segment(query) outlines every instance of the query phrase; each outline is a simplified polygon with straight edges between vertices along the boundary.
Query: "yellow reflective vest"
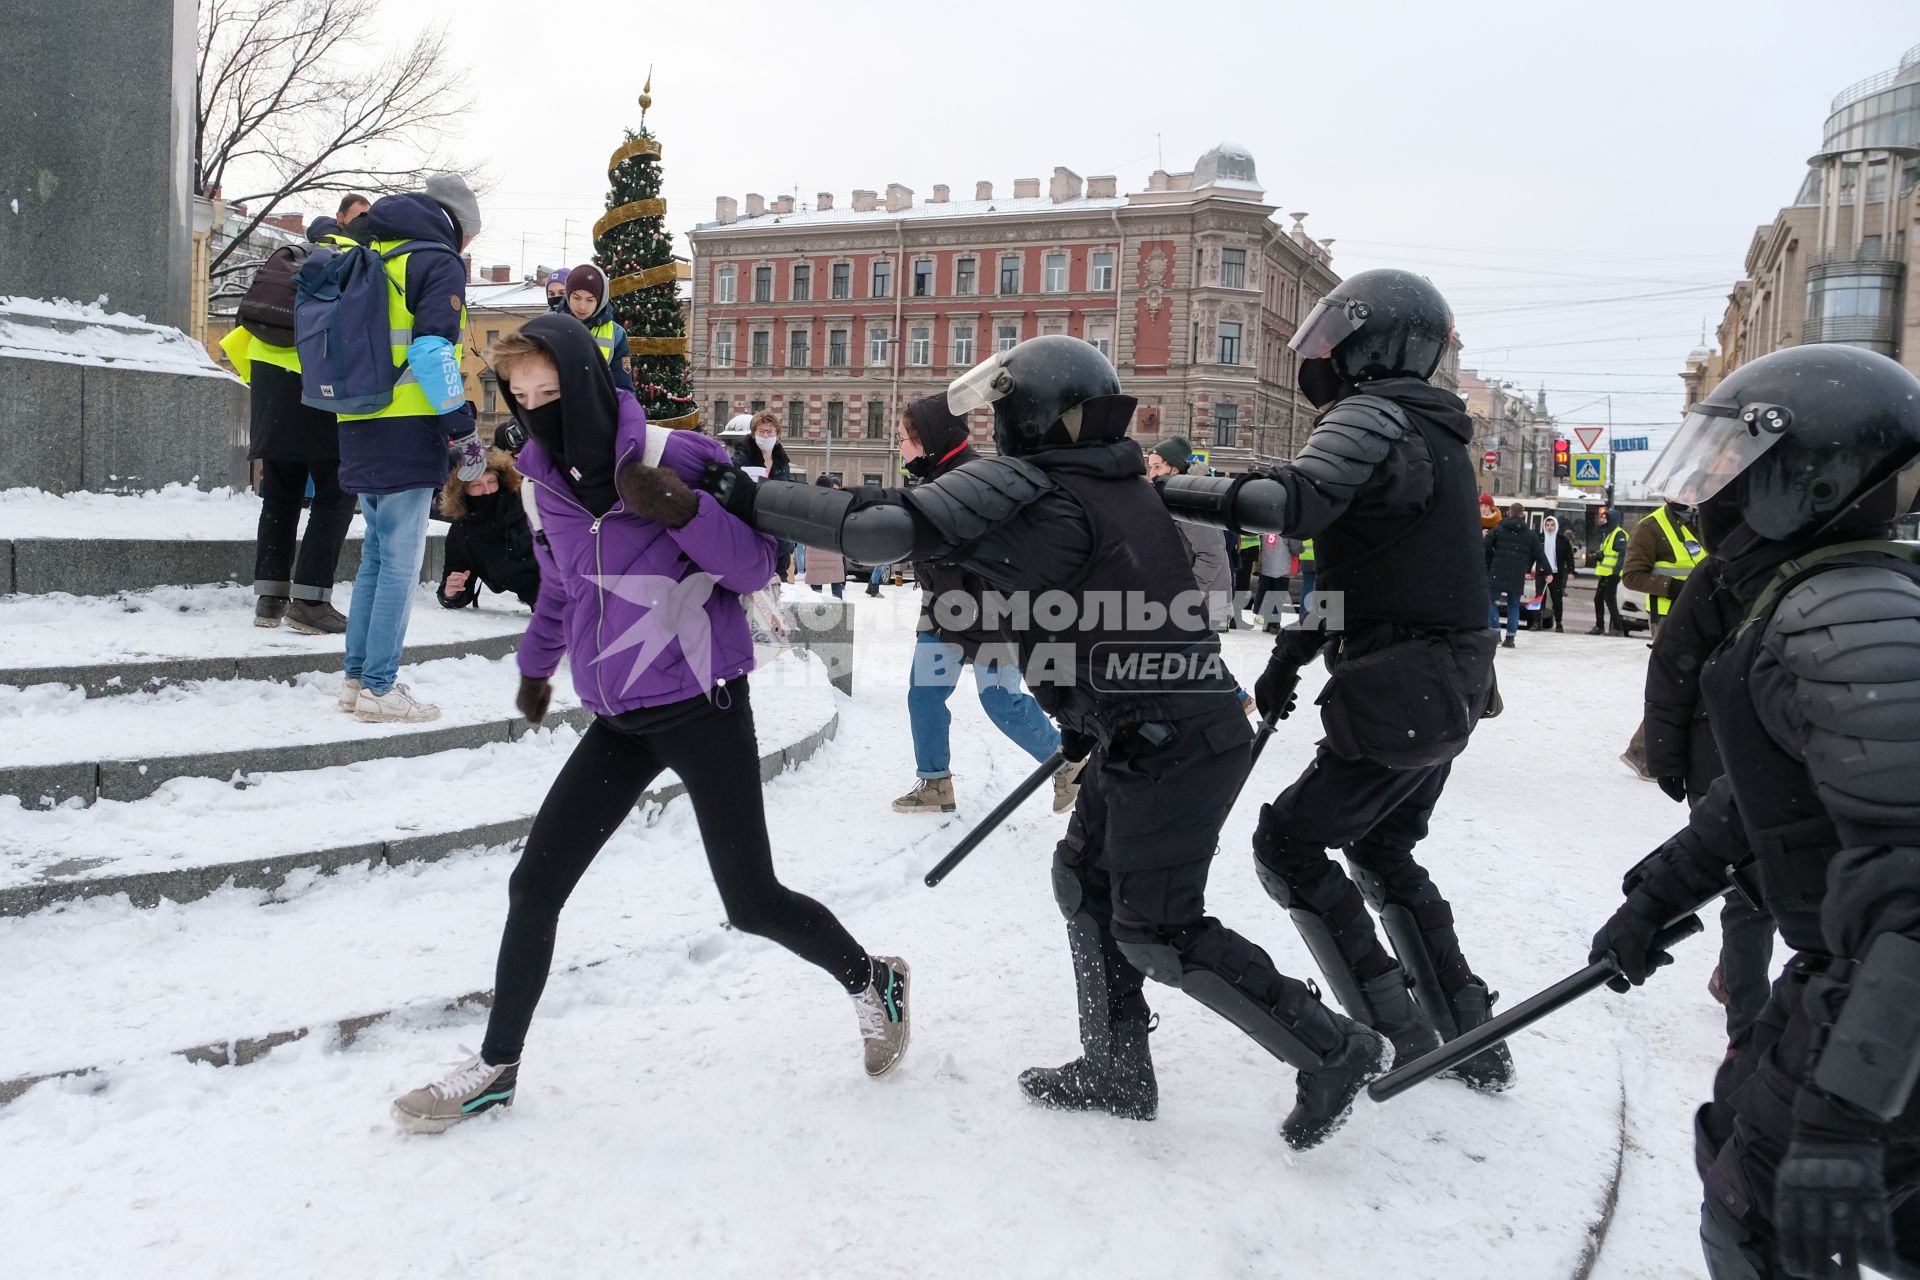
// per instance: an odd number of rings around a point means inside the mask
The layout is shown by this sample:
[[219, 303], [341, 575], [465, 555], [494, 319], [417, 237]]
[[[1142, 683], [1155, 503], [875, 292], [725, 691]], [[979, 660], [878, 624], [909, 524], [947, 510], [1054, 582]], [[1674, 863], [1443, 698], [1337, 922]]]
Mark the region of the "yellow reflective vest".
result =
[[251, 366], [255, 363], [271, 364], [298, 374], [301, 368], [296, 349], [267, 343], [243, 327], [237, 326], [220, 341], [220, 346], [244, 383], [252, 384]]
[[1600, 547], [1600, 558], [1594, 570], [1596, 577], [1609, 577], [1619, 574], [1619, 563], [1623, 554], [1628, 536], [1623, 526], [1613, 525], [1604, 537]]
[[[408, 349], [413, 340], [413, 314], [406, 303], [406, 267], [411, 254], [406, 252], [387, 259], [384, 265], [393, 286], [388, 292], [389, 314], [389, 342], [395, 366], [401, 371], [390, 402], [386, 408], [372, 414], [339, 414], [341, 423], [381, 418], [416, 417], [440, 417], [440, 411], [427, 396], [407, 362]], [[370, 247], [377, 253], [387, 253], [405, 243], [404, 239], [373, 241]], [[464, 367], [464, 344], [457, 341], [454, 345], [454, 360]], [[459, 330], [464, 334], [467, 326], [467, 312], [463, 303], [458, 319]]]
[[[1683, 522], [1676, 531], [1664, 504], [1646, 518], [1656, 521], [1666, 540], [1668, 553], [1656, 561], [1656, 570], [1660, 575], [1684, 581], [1695, 567], [1705, 558], [1706, 554], [1695, 533]], [[1655, 616], [1664, 616], [1671, 608], [1671, 600], [1664, 596], [1650, 596], [1649, 605]]]
[[605, 323], [590, 327], [589, 331], [605, 361], [610, 364], [615, 346], [615, 323], [610, 317]]

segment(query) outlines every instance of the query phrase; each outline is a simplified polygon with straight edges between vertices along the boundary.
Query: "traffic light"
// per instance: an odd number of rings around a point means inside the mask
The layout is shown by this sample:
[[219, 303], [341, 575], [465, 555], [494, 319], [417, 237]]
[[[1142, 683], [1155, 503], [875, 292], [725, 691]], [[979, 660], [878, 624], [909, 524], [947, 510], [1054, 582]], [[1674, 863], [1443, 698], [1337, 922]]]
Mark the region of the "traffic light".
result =
[[1556, 478], [1565, 478], [1570, 475], [1571, 467], [1571, 442], [1565, 439], [1556, 439], [1554, 443], [1554, 474]]

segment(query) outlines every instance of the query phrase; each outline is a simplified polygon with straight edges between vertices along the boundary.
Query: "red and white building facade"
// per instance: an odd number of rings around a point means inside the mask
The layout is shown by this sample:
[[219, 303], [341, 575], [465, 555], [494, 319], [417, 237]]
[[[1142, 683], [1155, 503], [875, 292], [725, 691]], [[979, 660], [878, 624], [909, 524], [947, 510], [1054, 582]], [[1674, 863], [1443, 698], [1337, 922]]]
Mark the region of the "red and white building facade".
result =
[[[894, 426], [905, 403], [937, 391], [992, 351], [1040, 334], [1063, 333], [1094, 343], [1115, 362], [1124, 390], [1140, 399], [1132, 430], [1145, 448], [1171, 435], [1185, 435], [1216, 470], [1234, 472], [1294, 454], [1315, 413], [1297, 391], [1295, 361], [1285, 345], [1312, 304], [1337, 282], [1326, 245], [1309, 239], [1297, 213], [1289, 230], [1277, 224], [1246, 150], [1224, 144], [1203, 156], [1191, 173], [1154, 172], [1144, 191], [1121, 195], [1114, 177], [1088, 178], [1057, 167], [1049, 183], [1022, 178], [1009, 196], [979, 182], [971, 200], [954, 200], [944, 185], [921, 202], [903, 185], [855, 193], [848, 208], [822, 192], [811, 208], [796, 208], [792, 197], [717, 200], [717, 218], [689, 232], [694, 264], [689, 320], [694, 393], [716, 427], [734, 414], [769, 406], [779, 414], [794, 467], [812, 477], [831, 470], [853, 483], [897, 483]], [[974, 423], [976, 442], [990, 449], [991, 415], [983, 410]]]

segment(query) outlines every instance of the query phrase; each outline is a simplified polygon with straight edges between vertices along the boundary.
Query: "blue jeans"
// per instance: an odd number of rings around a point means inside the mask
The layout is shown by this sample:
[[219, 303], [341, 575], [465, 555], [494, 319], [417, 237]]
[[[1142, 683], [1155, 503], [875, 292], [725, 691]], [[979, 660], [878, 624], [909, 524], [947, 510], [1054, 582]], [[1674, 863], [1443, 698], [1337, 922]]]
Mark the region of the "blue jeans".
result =
[[345, 677], [360, 680], [367, 691], [379, 696], [389, 691], [396, 679], [411, 610], [423, 560], [432, 490], [424, 488], [383, 495], [362, 494], [359, 502], [365, 525], [360, 564], [351, 598], [345, 644]]
[[1308, 616], [1309, 600], [1315, 589], [1317, 575], [1315, 569], [1303, 567], [1301, 572], [1302, 592], [1301, 599], [1297, 611], [1300, 618], [1304, 619]]
[[889, 575], [891, 564], [886, 565], [875, 565], [869, 579], [869, 585], [881, 585]]
[[[918, 777], [939, 780], [951, 776], [949, 734], [951, 718], [947, 703], [959, 680], [965, 654], [958, 646], [941, 641], [934, 632], [922, 632], [917, 636], [907, 702]], [[990, 655], [972, 664], [981, 705], [995, 725], [1038, 763], [1057, 750], [1061, 736], [1030, 694], [1022, 689], [1021, 673], [1009, 662], [995, 662]]]
[[793, 554], [793, 571], [796, 581], [804, 578], [806, 567], [806, 549], [804, 545], [795, 543]]
[[1508, 636], [1514, 636], [1517, 632], [1521, 615], [1524, 610], [1526, 597], [1523, 589], [1508, 590], [1498, 586], [1490, 587], [1489, 621], [1488, 628], [1497, 630], [1500, 625], [1499, 611], [1500, 601], [1503, 594], [1507, 596], [1507, 612], [1506, 631]]

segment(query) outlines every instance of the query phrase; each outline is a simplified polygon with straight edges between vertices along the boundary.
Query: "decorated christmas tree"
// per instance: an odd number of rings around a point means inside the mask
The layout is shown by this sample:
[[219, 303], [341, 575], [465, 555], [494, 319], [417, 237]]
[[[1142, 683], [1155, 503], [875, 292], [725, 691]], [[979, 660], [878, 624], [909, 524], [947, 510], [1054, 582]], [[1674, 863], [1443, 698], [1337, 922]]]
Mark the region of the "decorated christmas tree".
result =
[[642, 115], [638, 129], [627, 131], [625, 143], [610, 156], [607, 213], [593, 226], [595, 259], [609, 277], [614, 317], [627, 331], [636, 392], [651, 422], [673, 428], [694, 428], [699, 425], [688, 374], [688, 341], [677, 296], [678, 281], [689, 278], [689, 266], [672, 258], [672, 237], [665, 227], [666, 202], [661, 197], [661, 145], [646, 126], [646, 110], [651, 106], [650, 74], [639, 100]]

